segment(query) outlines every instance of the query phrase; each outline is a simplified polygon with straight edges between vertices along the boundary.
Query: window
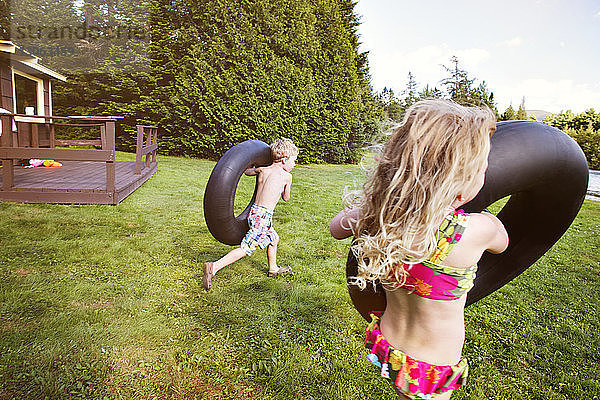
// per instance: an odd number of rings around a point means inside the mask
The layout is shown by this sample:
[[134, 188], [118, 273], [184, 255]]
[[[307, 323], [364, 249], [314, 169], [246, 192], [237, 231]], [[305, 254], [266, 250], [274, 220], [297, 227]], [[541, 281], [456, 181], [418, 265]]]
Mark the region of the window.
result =
[[37, 82], [29, 79], [20, 75], [14, 74], [15, 92], [16, 113], [34, 115], [38, 114]]
[[15, 96], [15, 113], [33, 115], [44, 115], [43, 88], [43, 80], [22, 72], [13, 69], [14, 94]]

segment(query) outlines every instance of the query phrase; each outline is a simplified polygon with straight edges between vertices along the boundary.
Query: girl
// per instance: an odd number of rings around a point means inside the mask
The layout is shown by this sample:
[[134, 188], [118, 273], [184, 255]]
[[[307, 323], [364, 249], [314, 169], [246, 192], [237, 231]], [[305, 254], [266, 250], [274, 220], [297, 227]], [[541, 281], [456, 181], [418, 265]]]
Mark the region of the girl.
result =
[[351, 283], [363, 288], [369, 283], [382, 282], [386, 293], [387, 305], [385, 310], [374, 310], [364, 343], [370, 352], [367, 358], [381, 369], [381, 375], [393, 383], [401, 398], [448, 400], [452, 391], [465, 383], [468, 367], [461, 355], [464, 339], [464, 309], [467, 292], [472, 288], [478, 261], [484, 252], [501, 253], [508, 245], [508, 236], [501, 222], [489, 213], [466, 214], [459, 207], [474, 198], [483, 185], [490, 145], [490, 138], [495, 130], [495, 115], [488, 109], [461, 106], [453, 102], [441, 100], [423, 100], [409, 108], [401, 125], [393, 131], [381, 154], [377, 165], [369, 175], [358, 203], [343, 210], [331, 221], [330, 232], [336, 239], [357, 236], [352, 248], [359, 262], [359, 273]]

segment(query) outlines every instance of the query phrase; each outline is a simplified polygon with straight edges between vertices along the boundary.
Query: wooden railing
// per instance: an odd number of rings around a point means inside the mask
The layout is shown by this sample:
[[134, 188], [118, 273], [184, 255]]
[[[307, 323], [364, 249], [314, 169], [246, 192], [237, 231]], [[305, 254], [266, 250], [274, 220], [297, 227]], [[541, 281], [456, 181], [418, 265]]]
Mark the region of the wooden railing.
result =
[[[17, 114], [0, 113], [2, 132], [0, 139], [0, 159], [2, 163], [2, 190], [10, 190], [14, 185], [14, 165], [17, 160], [34, 158], [41, 159], [53, 159], [63, 161], [93, 161], [106, 163], [106, 192], [115, 194], [115, 129], [117, 118], [111, 117], [41, 117]], [[58, 126], [94, 128], [99, 128], [100, 139], [94, 140], [63, 140], [55, 138], [55, 130]], [[149, 165], [148, 156], [152, 152], [153, 162], [156, 158], [156, 127], [138, 127], [138, 148], [136, 152], [141, 161], [141, 155], [146, 154], [148, 159], [145, 165]], [[142, 132], [148, 131], [148, 143], [146, 147], [141, 147], [139, 137], [140, 128]], [[56, 148], [56, 146], [97, 146], [101, 149], [72, 149]], [[150, 132], [154, 133], [150, 139]]]
[[[156, 162], [157, 152], [158, 149], [157, 138], [158, 127], [150, 126], [137, 125], [136, 163], [136, 167], [135, 174], [140, 175], [143, 168], [150, 167], [151, 162]], [[143, 145], [144, 137], [146, 135], [146, 146]], [[142, 159], [145, 155], [145, 161], [142, 166]]]

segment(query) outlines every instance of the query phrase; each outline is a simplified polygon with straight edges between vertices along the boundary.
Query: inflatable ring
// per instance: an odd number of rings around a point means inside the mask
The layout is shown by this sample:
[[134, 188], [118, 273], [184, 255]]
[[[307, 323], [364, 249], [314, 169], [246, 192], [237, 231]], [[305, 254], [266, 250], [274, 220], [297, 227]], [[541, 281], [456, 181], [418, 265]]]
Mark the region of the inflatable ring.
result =
[[242, 213], [236, 217], [234, 213], [234, 203], [237, 186], [242, 175], [246, 169], [255, 166], [266, 166], [272, 163], [270, 147], [264, 142], [257, 140], [248, 140], [232, 147], [219, 159], [210, 176], [204, 193], [204, 215], [209, 230], [215, 239], [225, 244], [232, 245], [239, 245], [249, 228], [247, 218], [250, 208], [256, 197], [256, 185], [251, 201]]
[[[569, 227], [582, 205], [585, 197], [589, 176], [587, 161], [581, 149], [573, 139], [559, 130], [544, 124], [531, 121], [508, 121], [498, 123], [496, 133], [492, 136], [488, 167], [484, 185], [476, 197], [462, 207], [468, 212], [479, 212], [496, 201], [510, 195], [510, 199], [497, 215], [507, 229], [510, 241], [508, 249], [500, 254], [485, 253], [479, 262], [473, 289], [468, 294], [466, 305], [469, 305], [490, 294], [513, 279], [524, 271], [550, 249]], [[355, 307], [365, 319], [370, 320], [369, 313], [374, 310], [385, 310], [385, 293], [380, 284], [374, 287], [370, 285], [363, 291], [353, 285], [348, 285], [349, 293]], [[357, 262], [351, 250], [347, 258], [346, 277], [357, 276]]]

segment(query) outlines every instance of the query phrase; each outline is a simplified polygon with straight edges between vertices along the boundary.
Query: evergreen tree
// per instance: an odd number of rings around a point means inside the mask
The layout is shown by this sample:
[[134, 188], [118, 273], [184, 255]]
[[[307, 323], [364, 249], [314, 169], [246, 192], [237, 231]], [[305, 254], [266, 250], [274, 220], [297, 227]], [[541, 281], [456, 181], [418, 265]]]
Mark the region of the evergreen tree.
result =
[[570, 110], [546, 117], [544, 122], [565, 132], [575, 139], [582, 149], [586, 157], [590, 169], [600, 169], [600, 113], [596, 113], [594, 109], [590, 109], [580, 114], [575, 114]]
[[443, 94], [441, 90], [440, 90], [436, 87], [430, 88], [429, 84], [427, 84], [423, 90], [418, 94], [419, 99], [438, 98], [443, 98]]
[[353, 159], [353, 153], [367, 138], [370, 128], [356, 121], [366, 121], [378, 112], [376, 103], [369, 92], [366, 58], [358, 53], [352, 2], [327, 0], [313, 1], [270, 0], [265, 2], [211, 0], [200, 2], [174, 3], [160, 0], [158, 10], [166, 21], [155, 29], [168, 31], [153, 40], [152, 57], [158, 61], [154, 66], [158, 84], [155, 97], [165, 104], [161, 125], [165, 131], [161, 139], [172, 153], [217, 157], [234, 144], [250, 137], [269, 141], [278, 136], [288, 136], [300, 145], [300, 160], [342, 162]]
[[526, 120], [528, 119], [526, 110], [525, 109], [525, 98], [523, 97], [518, 109], [516, 113], [515, 119], [520, 120]]
[[516, 113], [514, 109], [511, 104], [505, 111], [502, 115], [501, 118], [501, 120], [505, 121], [510, 120], [515, 120], [517, 117]]
[[417, 91], [418, 85], [413, 74], [409, 70], [408, 75], [408, 81], [405, 89], [403, 93], [404, 97], [404, 108], [406, 109], [419, 100]]
[[390, 88], [384, 87], [378, 97], [382, 105], [384, 117], [394, 121], [401, 121], [404, 111], [403, 102], [395, 96], [394, 91]]
[[68, 78], [67, 83], [60, 83], [54, 86], [55, 113], [65, 115], [117, 115], [125, 117], [117, 126], [117, 149], [131, 151], [136, 147], [136, 123], [151, 123], [143, 111], [145, 102], [155, 85], [155, 80], [151, 74], [149, 53], [150, 33], [149, 18], [151, 14], [150, 4], [145, 0], [136, 3], [107, 0], [84, 0], [77, 8], [78, 25], [84, 27], [87, 33], [83, 38], [73, 38], [72, 42], [77, 48], [77, 52], [64, 60], [51, 60]]
[[0, 40], [10, 40], [11, 34], [11, 0], [0, 0]]
[[7, 3], [11, 7], [9, 11], [10, 39], [23, 49], [43, 59], [44, 65], [54, 69], [65, 70], [58, 64], [74, 54], [76, 44], [84, 37], [85, 33], [80, 23], [73, 0], [12, 0]]
[[494, 95], [487, 87], [486, 81], [482, 81], [478, 87], [477, 87], [472, 95], [474, 99], [473, 104], [481, 106], [486, 105], [498, 115], [497, 105], [495, 104]]
[[[110, 0], [84, 0], [79, 7], [80, 19], [107, 29], [129, 22], [146, 27], [149, 33], [144, 39], [122, 43], [112, 41], [79, 43], [87, 49], [69, 70], [69, 82], [55, 87], [55, 111], [64, 114], [125, 115], [117, 140], [119, 149], [132, 150], [135, 144], [135, 123], [150, 123], [160, 125], [160, 152], [216, 158], [233, 145], [247, 139], [261, 139], [268, 142], [279, 136], [290, 137], [300, 146], [300, 161], [355, 162], [359, 149], [369, 142], [378, 129], [376, 121], [382, 114], [382, 107], [373, 94], [368, 73], [367, 55], [358, 51], [357, 22], [353, 0], [250, 0], [207, 0], [200, 2], [185, 0], [152, 0], [126, 5]], [[143, 11], [152, 10], [150, 19]]]
[[453, 100], [460, 104], [475, 106], [481, 106], [486, 105], [497, 113], [496, 107], [493, 94], [488, 90], [486, 82], [482, 81], [477, 87], [473, 87], [476, 78], [470, 78], [468, 72], [460, 67], [458, 58], [454, 55], [451, 59], [452, 67], [442, 66], [449, 73], [449, 77], [442, 80], [441, 83], [446, 89], [447, 96]]
[[570, 110], [556, 114], [550, 115], [544, 119], [544, 123], [551, 125], [561, 130], [571, 129], [577, 131], [585, 129], [589, 127], [595, 131], [600, 131], [600, 113], [596, 113], [593, 108], [587, 110], [584, 112], [579, 114], [575, 114]]
[[441, 83], [446, 89], [446, 93], [450, 99], [460, 104], [467, 104], [471, 103], [472, 97], [472, 86], [474, 79], [469, 77], [467, 71], [460, 68], [458, 58], [452, 55], [451, 59], [452, 67], [442, 66], [450, 76], [442, 80]]
[[379, 122], [383, 116], [383, 109], [377, 99], [371, 84], [368, 61], [368, 52], [362, 52], [359, 50], [358, 31], [359, 21], [354, 11], [357, 1], [351, 0], [342, 0], [341, 7], [346, 25], [348, 26], [351, 34], [350, 38], [354, 51], [357, 55], [356, 60], [356, 66], [358, 75], [359, 87], [359, 94], [360, 98], [358, 115], [353, 123], [348, 141], [349, 151], [349, 156], [347, 161], [353, 162], [358, 161], [362, 153], [362, 149], [371, 143], [373, 139], [380, 132]]

